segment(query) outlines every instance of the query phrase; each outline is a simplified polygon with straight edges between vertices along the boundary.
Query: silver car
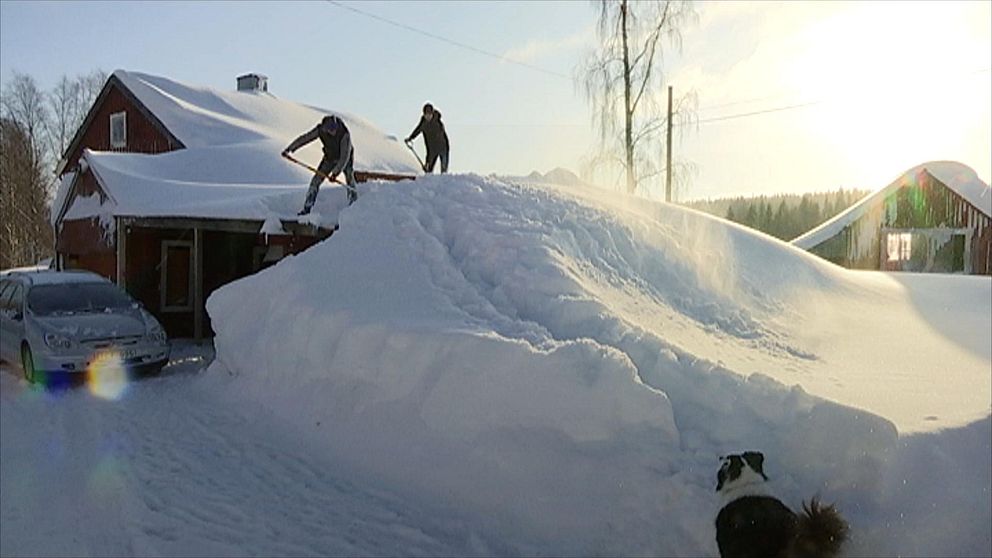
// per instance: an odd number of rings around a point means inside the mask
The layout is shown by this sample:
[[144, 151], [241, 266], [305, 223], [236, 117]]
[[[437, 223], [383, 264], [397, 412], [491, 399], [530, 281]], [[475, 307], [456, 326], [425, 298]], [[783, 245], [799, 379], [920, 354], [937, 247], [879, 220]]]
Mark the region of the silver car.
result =
[[96, 358], [110, 353], [120, 360], [130, 373], [156, 373], [169, 359], [169, 346], [167, 336], [160, 323], [122, 289], [103, 277], [90, 272], [41, 270], [37, 271], [13, 271], [0, 274], [0, 359], [13, 363], [20, 363], [28, 382], [44, 382], [52, 373], [85, 374]]

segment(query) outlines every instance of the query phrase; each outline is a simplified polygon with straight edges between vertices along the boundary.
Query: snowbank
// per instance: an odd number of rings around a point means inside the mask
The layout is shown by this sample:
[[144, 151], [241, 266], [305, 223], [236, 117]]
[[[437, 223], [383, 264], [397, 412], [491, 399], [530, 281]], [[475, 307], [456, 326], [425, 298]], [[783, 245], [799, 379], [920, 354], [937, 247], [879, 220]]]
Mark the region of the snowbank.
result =
[[[475, 176], [441, 176], [403, 184], [376, 184], [340, 216], [341, 230], [321, 244], [214, 292], [208, 301], [218, 358], [210, 370], [234, 374], [227, 395], [290, 427], [319, 451], [423, 498], [441, 501], [484, 518], [517, 544], [514, 553], [716, 555], [712, 523], [718, 504], [714, 491], [719, 454], [747, 449], [762, 449], [773, 484], [784, 501], [793, 506], [817, 492], [849, 514], [855, 533], [854, 548], [877, 554], [934, 551], [979, 553], [990, 545], [977, 528], [919, 542], [872, 530], [890, 503], [921, 505], [892, 482], [893, 466], [907, 451], [892, 422], [863, 409], [889, 409], [885, 400], [898, 399], [896, 423], [918, 428], [914, 408], [938, 387], [920, 378], [938, 359], [914, 354], [916, 392], [869, 389], [904, 375], [903, 361], [871, 356], [871, 342], [908, 351], [908, 339], [957, 363], [956, 382], [964, 382], [968, 401], [945, 400], [933, 427], [962, 426], [989, 416], [989, 354], [972, 343], [899, 337], [885, 320], [863, 322], [857, 308], [874, 299], [888, 305], [875, 309], [914, 333], [930, 327], [922, 311], [907, 296], [905, 287], [875, 276], [850, 273], [769, 237], [681, 208], [624, 198], [610, 199], [595, 190], [509, 183]], [[987, 518], [988, 475], [975, 480], [987, 489], [961, 513]], [[861, 339], [849, 355], [830, 343], [840, 328]], [[973, 312], [988, 312], [992, 301], [972, 301]], [[917, 490], [946, 504], [935, 491]]]

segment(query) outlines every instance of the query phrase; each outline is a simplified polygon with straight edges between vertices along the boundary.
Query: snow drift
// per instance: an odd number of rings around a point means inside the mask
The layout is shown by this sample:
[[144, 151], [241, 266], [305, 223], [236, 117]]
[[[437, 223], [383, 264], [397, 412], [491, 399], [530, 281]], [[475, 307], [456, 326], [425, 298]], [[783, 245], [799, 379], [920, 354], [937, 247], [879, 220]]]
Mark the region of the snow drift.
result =
[[[989, 352], [977, 342], [915, 335], [933, 327], [913, 301], [922, 288], [875, 275], [850, 273], [764, 235], [691, 211], [581, 188], [516, 183], [474, 176], [421, 177], [413, 183], [365, 185], [358, 203], [340, 213], [340, 232], [309, 250], [215, 292], [208, 301], [217, 354], [212, 370], [225, 379], [228, 397], [257, 407], [260, 416], [285, 425], [342, 464], [423, 498], [455, 507], [479, 518], [480, 554], [488, 553], [484, 541], [511, 541], [511, 553], [714, 555], [715, 475], [719, 455], [750, 448], [765, 451], [767, 471], [780, 497], [792, 506], [818, 492], [848, 515], [855, 533], [852, 550], [861, 553], [987, 553], [988, 533], [974, 523], [963, 523], [965, 531], [912, 540], [893, 534], [914, 528], [910, 509], [916, 496], [944, 504], [963, 493], [893, 482], [895, 465], [909, 450], [896, 431], [968, 426], [969, 440], [989, 422]], [[971, 300], [962, 319], [981, 332], [992, 303], [987, 278], [962, 283]], [[976, 477], [985, 494], [970, 492], [962, 514], [988, 521], [988, 473]], [[954, 364], [945, 393], [935, 379], [933, 351]], [[935, 392], [964, 398], [941, 403], [927, 399]], [[901, 381], [916, 391], [884, 389]], [[882, 317], [862, 320], [863, 306]], [[935, 459], [917, 447], [915, 457]], [[880, 520], [895, 528], [879, 533]], [[872, 357], [872, 343], [885, 347]]]

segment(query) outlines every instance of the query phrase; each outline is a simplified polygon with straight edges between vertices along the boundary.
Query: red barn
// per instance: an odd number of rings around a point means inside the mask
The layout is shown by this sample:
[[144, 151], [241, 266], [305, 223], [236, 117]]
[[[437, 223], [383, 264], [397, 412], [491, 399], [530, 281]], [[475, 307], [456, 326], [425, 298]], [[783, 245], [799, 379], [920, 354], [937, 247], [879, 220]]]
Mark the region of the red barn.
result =
[[893, 271], [933, 272], [992, 275], [992, 190], [967, 166], [953, 162], [930, 162], [909, 170], [889, 185], [868, 196], [841, 214], [792, 241], [797, 246], [847, 268]]
[[[210, 333], [204, 302], [214, 289], [310, 246], [334, 233], [338, 212], [347, 205], [343, 188], [324, 183], [311, 216], [297, 218], [312, 173], [280, 158], [281, 151], [296, 136], [312, 128], [326, 114], [336, 114], [348, 124], [355, 149], [356, 181], [379, 179], [396, 180], [412, 178], [421, 172], [414, 155], [400, 143], [361, 118], [279, 99], [268, 92], [267, 78], [253, 73], [237, 78], [237, 90], [219, 91], [179, 83], [165, 78], [120, 70], [111, 74], [59, 165], [60, 187], [52, 210], [58, 269], [89, 268], [119, 283], [156, 315], [172, 336], [200, 338]], [[318, 141], [298, 151], [296, 156], [315, 165], [322, 157]]]

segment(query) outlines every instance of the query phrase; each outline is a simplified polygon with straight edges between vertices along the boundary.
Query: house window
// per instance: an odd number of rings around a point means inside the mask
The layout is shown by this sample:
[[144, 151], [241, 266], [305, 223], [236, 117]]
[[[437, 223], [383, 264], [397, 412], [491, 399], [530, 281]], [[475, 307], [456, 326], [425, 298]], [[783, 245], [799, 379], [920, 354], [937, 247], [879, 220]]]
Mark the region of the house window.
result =
[[126, 112], [122, 111], [110, 115], [110, 145], [111, 149], [121, 149], [126, 148], [127, 144]]
[[187, 312], [193, 310], [193, 287], [192, 283], [193, 243], [188, 241], [162, 241], [161, 272], [161, 310], [165, 312]]
[[911, 233], [887, 233], [887, 247], [888, 261], [908, 261], [911, 259], [912, 249], [911, 241], [912, 237]]

